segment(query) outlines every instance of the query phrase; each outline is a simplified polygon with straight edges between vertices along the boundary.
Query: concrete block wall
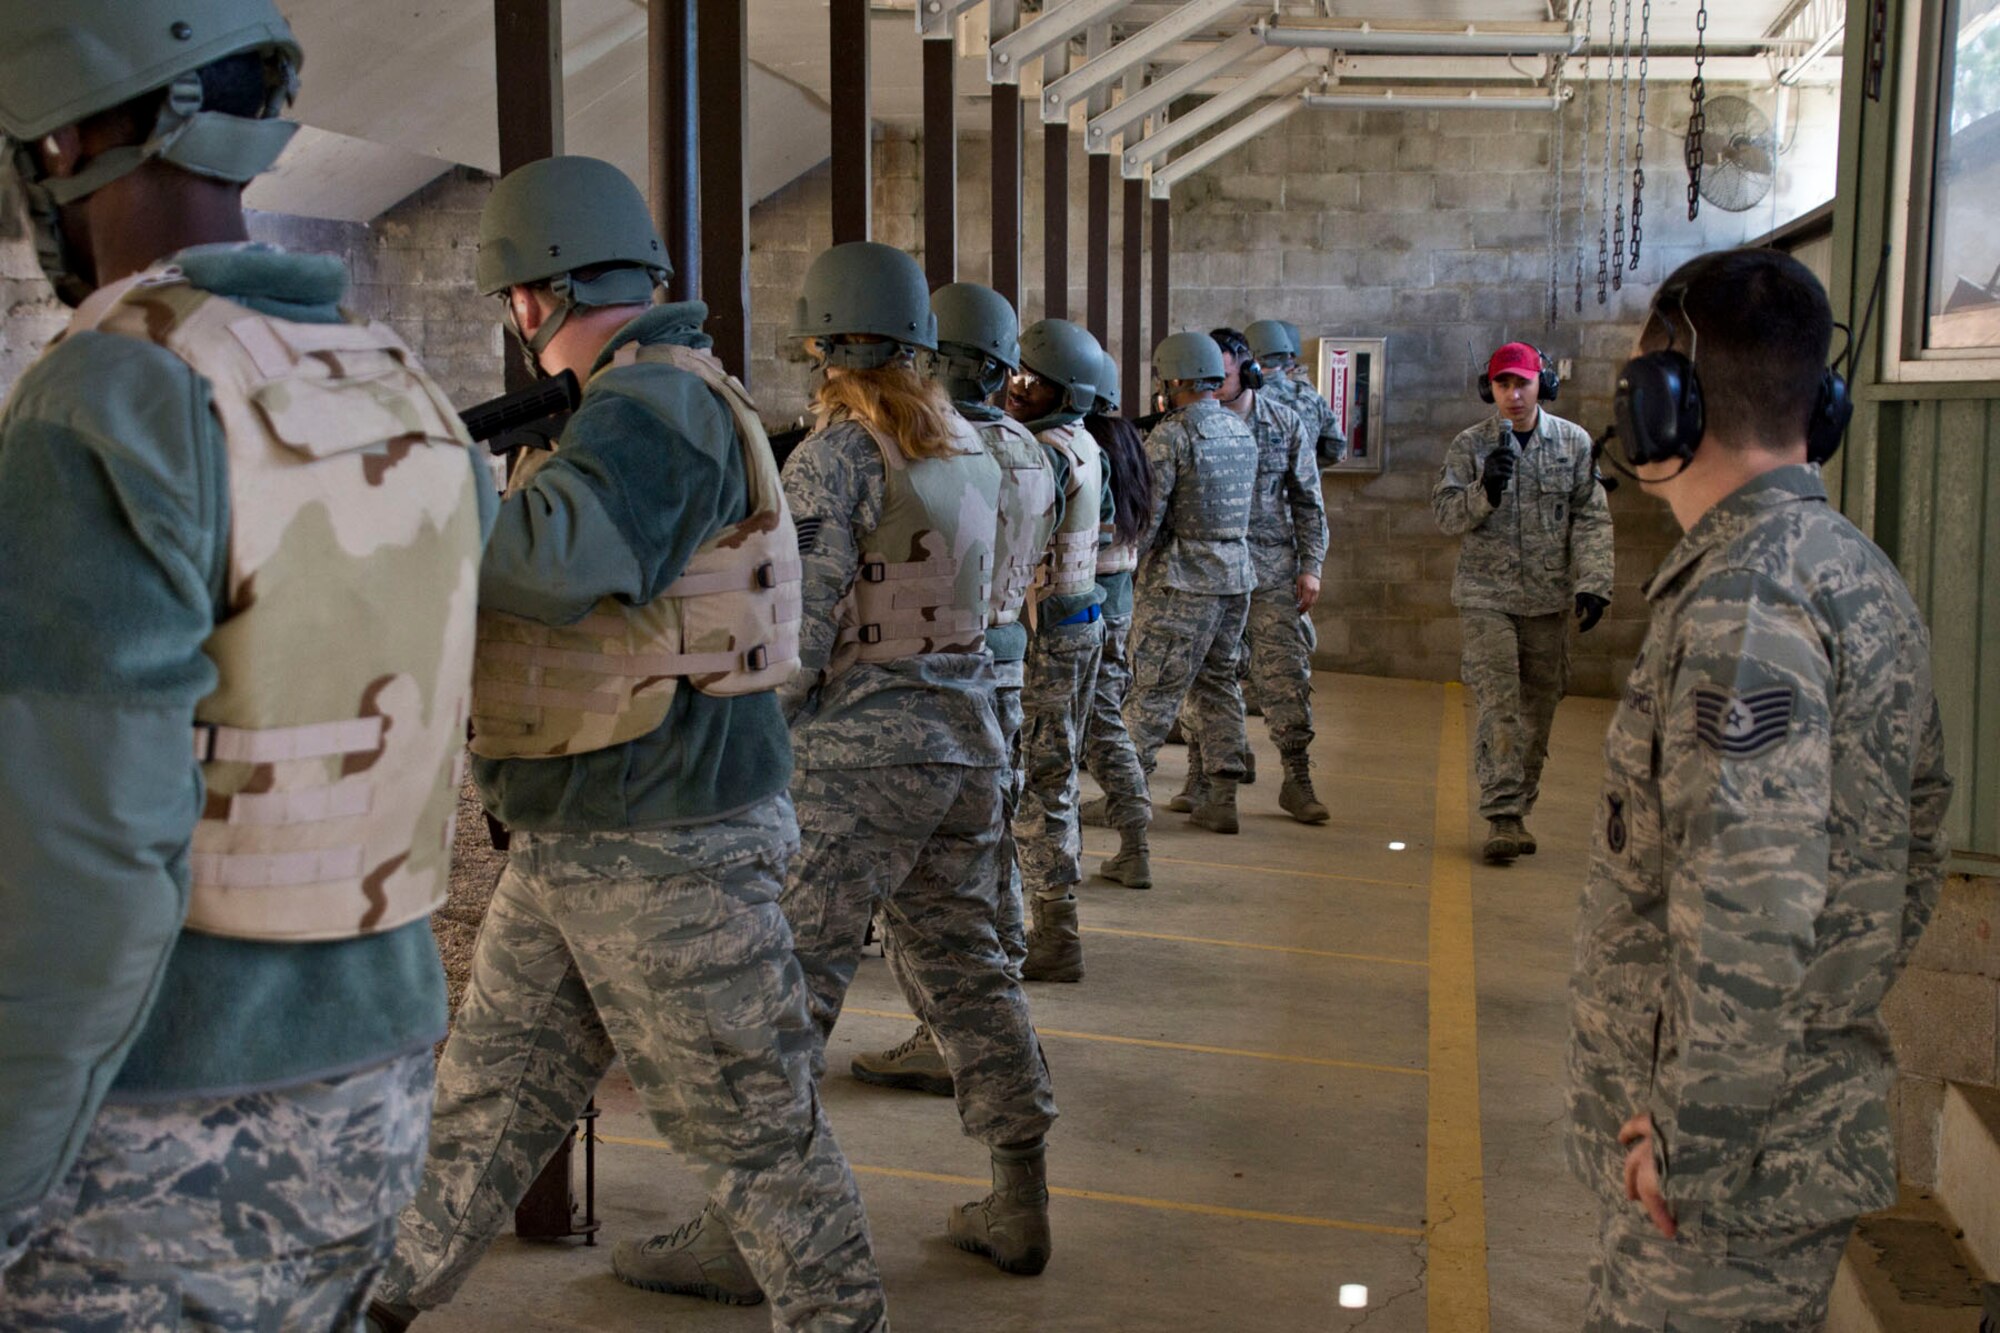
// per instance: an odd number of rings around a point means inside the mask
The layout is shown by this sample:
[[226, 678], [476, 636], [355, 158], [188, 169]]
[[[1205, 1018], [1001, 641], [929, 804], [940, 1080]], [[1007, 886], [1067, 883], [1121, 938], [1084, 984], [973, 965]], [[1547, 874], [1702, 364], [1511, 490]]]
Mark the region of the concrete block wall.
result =
[[1947, 880], [1937, 913], [1888, 999], [1884, 1011], [1899, 1063], [1894, 1105], [1899, 1172], [1906, 1181], [1928, 1187], [1937, 1184], [1938, 1126], [1947, 1082], [2000, 1087], [2000, 876], [1953, 875]]

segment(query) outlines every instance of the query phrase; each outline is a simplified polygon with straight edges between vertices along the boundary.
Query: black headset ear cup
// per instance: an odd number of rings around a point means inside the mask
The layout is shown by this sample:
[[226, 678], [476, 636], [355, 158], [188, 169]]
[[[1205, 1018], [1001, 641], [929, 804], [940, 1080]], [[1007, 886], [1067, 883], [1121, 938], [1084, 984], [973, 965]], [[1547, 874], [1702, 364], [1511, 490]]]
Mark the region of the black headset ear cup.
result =
[[1690, 360], [1678, 351], [1664, 350], [1646, 354], [1627, 362], [1621, 371], [1614, 395], [1614, 415], [1629, 464], [1637, 465], [1692, 458], [1704, 434], [1705, 414], [1698, 377]]
[[1477, 387], [1478, 395], [1481, 401], [1490, 404], [1495, 402], [1490, 375], [1483, 372], [1478, 376]]
[[1554, 402], [1558, 397], [1561, 381], [1554, 364], [1546, 355], [1540, 353], [1539, 399], [1543, 402]]
[[1840, 447], [1854, 410], [1845, 379], [1830, 367], [1823, 371], [1807, 428], [1807, 457], [1814, 465], [1823, 465], [1832, 459]]
[[1241, 387], [1254, 391], [1262, 388], [1265, 383], [1265, 376], [1261, 365], [1255, 357], [1251, 356], [1242, 361], [1239, 367], [1239, 382]]

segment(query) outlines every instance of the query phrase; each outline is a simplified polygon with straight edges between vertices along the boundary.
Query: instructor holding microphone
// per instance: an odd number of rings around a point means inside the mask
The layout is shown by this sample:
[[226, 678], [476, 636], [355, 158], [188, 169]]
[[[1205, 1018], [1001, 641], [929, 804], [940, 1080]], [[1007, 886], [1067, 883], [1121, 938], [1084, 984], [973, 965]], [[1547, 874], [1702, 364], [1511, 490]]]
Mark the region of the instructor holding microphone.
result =
[[1566, 614], [1573, 609], [1583, 633], [1595, 627], [1609, 603], [1613, 577], [1612, 525], [1603, 489], [1594, 478], [1590, 437], [1583, 428], [1545, 412], [1540, 404], [1556, 399], [1560, 381], [1546, 357], [1527, 343], [1510, 343], [1495, 351], [1479, 381], [1480, 394], [1498, 413], [1459, 434], [1450, 445], [1431, 499], [1440, 530], [1463, 540], [1452, 593], [1462, 624], [1462, 677], [1478, 705], [1475, 769], [1481, 789], [1480, 816], [1490, 821], [1483, 856], [1499, 864], [1537, 850], [1524, 822], [1535, 804], [1553, 716], [1569, 680]]

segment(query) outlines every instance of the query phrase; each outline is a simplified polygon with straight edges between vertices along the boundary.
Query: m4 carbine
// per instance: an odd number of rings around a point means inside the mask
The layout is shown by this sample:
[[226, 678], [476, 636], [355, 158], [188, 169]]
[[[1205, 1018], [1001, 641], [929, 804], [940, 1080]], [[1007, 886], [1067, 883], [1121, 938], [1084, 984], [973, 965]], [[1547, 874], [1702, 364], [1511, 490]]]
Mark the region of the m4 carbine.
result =
[[580, 384], [574, 372], [566, 370], [560, 374], [541, 381], [525, 389], [475, 405], [461, 413], [461, 419], [474, 442], [486, 444], [491, 452], [500, 456], [522, 447], [550, 450], [566, 416], [575, 410], [580, 400]]

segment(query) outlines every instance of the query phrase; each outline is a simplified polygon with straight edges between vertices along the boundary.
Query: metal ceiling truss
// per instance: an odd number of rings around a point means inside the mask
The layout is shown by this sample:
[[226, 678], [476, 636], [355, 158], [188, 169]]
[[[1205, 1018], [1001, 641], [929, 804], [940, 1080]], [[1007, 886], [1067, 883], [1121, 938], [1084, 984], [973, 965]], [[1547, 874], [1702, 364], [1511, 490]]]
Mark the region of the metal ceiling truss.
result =
[[974, 7], [981, 0], [918, 0], [916, 8], [916, 25], [919, 36], [927, 40], [951, 40], [954, 34], [954, 19], [961, 13]]
[[[1168, 198], [1174, 185], [1284, 121], [1308, 105], [1303, 96], [1295, 94], [1269, 100], [1260, 108], [1202, 144], [1163, 167], [1155, 168], [1151, 180], [1151, 195], [1156, 199]], [[1128, 169], [1126, 176], [1136, 175]]]
[[1140, 176], [1148, 164], [1157, 160], [1181, 142], [1255, 102], [1289, 80], [1321, 72], [1321, 61], [1305, 51], [1292, 51], [1258, 69], [1229, 90], [1207, 100], [1198, 107], [1134, 143], [1128, 143], [1121, 155], [1121, 174], [1128, 179]]
[[[1058, 123], [1068, 115], [1069, 108], [1077, 101], [1121, 76], [1128, 70], [1156, 57], [1177, 43], [1208, 26], [1239, 6], [1241, 0], [1189, 0], [1164, 18], [1144, 28], [1045, 86], [1040, 98], [1041, 116], [1044, 123]], [[1086, 142], [1094, 151], [1108, 151], [1108, 141], [1101, 150], [1090, 140]]]
[[1012, 32], [993, 40], [988, 55], [988, 82], [1019, 84], [1022, 68], [1036, 57], [1056, 48], [1093, 25], [1107, 21], [1133, 0], [1062, 0], [1047, 5], [1037, 16]]
[[1163, 110], [1176, 98], [1193, 92], [1206, 82], [1226, 72], [1264, 47], [1254, 33], [1244, 32], [1225, 40], [1206, 53], [1149, 83], [1142, 91], [1128, 96], [1088, 122], [1084, 133], [1088, 151], [1108, 151], [1111, 138], [1153, 114]]

